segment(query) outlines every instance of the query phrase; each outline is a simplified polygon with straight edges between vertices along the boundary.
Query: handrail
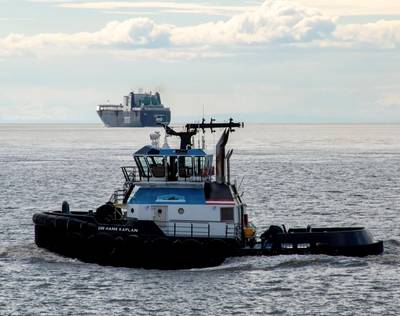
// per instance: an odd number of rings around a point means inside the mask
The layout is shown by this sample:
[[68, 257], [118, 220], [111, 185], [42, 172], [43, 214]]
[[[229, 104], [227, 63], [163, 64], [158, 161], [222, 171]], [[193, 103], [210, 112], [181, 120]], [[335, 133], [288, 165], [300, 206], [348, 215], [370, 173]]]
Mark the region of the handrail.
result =
[[121, 168], [125, 179], [127, 184], [128, 183], [138, 182], [138, 180], [136, 179], [140, 178], [140, 175], [138, 171], [136, 166], [122, 166]]
[[124, 204], [124, 200], [126, 192], [126, 190], [115, 190], [113, 194], [111, 196], [109, 200], [111, 202], [115, 205], [118, 204]]
[[219, 238], [234, 238], [239, 237], [238, 232], [241, 230], [237, 228], [238, 225], [225, 223], [224, 232], [223, 234], [218, 234], [212, 231], [211, 223], [181, 222], [174, 222], [156, 221], [156, 223], [160, 228], [167, 236], [176, 237], [187, 237], [212, 238], [210, 237]]
[[136, 166], [122, 166], [121, 168], [127, 185], [136, 182], [145, 181], [149, 182], [153, 180], [159, 181], [164, 179], [166, 182], [176, 182], [180, 179], [185, 182], [197, 182], [195, 183], [203, 182], [211, 180], [211, 175], [196, 175], [186, 176], [185, 172], [184, 176], [180, 176], [179, 175], [178, 180], [174, 181], [170, 180], [171, 181], [168, 181], [168, 176], [162, 177], [155, 177], [150, 175], [143, 177]]

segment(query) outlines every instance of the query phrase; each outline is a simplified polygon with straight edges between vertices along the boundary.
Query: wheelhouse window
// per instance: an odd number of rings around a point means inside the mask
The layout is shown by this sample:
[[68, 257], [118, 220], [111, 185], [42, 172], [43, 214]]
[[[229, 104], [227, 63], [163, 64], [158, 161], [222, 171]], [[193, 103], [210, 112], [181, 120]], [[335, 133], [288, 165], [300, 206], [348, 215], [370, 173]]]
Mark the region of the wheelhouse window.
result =
[[153, 178], [153, 180], [157, 179], [164, 179], [168, 181], [176, 181], [180, 180], [191, 181], [196, 181], [194, 177], [207, 177], [212, 175], [212, 155], [202, 156], [178, 155], [177, 156], [163, 155], [159, 152], [155, 152], [148, 155], [135, 155], [134, 158], [141, 178]]
[[192, 156], [180, 156], [178, 160], [179, 162], [178, 166], [179, 168], [179, 177], [186, 178], [193, 176], [193, 161]]
[[177, 164], [177, 157], [175, 156], [169, 156], [167, 161], [168, 179], [168, 181], [177, 181], [177, 169], [178, 171]]
[[152, 175], [157, 178], [161, 178], [165, 177], [166, 172], [165, 171], [165, 158], [162, 156], [148, 156], [147, 159]]
[[150, 177], [150, 171], [145, 157], [143, 156], [135, 156], [135, 160], [139, 170], [141, 176], [144, 177]]
[[194, 157], [194, 172], [195, 176], [205, 176], [205, 170], [204, 172], [205, 164], [205, 157], [203, 156], [196, 156], [198, 157]]

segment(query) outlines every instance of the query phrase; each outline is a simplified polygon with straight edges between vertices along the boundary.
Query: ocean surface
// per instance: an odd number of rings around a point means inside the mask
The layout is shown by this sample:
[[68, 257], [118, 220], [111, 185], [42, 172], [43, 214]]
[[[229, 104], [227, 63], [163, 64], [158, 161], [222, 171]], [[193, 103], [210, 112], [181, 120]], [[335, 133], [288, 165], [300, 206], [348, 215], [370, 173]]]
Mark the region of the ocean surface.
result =
[[[32, 216], [35, 212], [61, 209], [62, 200], [67, 200], [73, 210], [94, 209], [106, 201], [123, 182], [120, 166], [132, 165], [132, 153], [148, 142], [152, 128], [132, 129], [112, 129], [94, 125], [0, 125], [0, 315], [307, 315], [400, 315], [400, 125], [248, 125], [232, 134], [229, 145], [233, 148], [232, 170], [249, 209], [249, 215], [260, 233], [271, 224], [284, 224], [288, 227], [312, 225], [331, 226], [363, 225], [368, 227], [376, 239], [384, 241], [385, 255], [362, 258], [309, 256], [248, 257], [229, 259], [221, 266], [204, 269], [165, 271], [106, 267], [61, 257], [39, 248], [34, 243]], [[206, 135], [210, 148], [217, 140], [219, 135]]]

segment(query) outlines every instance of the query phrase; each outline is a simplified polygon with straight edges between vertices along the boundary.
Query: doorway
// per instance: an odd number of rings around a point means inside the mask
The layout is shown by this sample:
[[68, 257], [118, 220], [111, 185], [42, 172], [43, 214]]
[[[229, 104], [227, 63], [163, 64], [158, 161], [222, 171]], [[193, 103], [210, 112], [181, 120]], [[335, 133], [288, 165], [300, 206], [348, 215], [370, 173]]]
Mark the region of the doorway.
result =
[[153, 220], [156, 221], [165, 222], [167, 219], [167, 211], [168, 207], [166, 206], [152, 206], [153, 214]]

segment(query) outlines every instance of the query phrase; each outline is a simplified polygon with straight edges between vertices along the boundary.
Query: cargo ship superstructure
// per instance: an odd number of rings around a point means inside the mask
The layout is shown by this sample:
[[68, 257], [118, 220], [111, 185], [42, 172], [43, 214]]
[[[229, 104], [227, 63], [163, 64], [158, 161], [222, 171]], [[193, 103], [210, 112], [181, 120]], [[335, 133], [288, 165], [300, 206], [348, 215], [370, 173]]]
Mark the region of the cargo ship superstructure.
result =
[[123, 97], [123, 103], [119, 104], [103, 104], [97, 106], [97, 113], [104, 124], [108, 127], [134, 127], [157, 126], [160, 124], [169, 124], [171, 119], [170, 109], [162, 104], [159, 92], [151, 93], [153, 92], [142, 92], [136, 93], [133, 91], [128, 95]]

